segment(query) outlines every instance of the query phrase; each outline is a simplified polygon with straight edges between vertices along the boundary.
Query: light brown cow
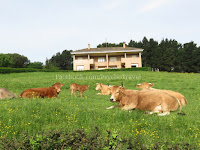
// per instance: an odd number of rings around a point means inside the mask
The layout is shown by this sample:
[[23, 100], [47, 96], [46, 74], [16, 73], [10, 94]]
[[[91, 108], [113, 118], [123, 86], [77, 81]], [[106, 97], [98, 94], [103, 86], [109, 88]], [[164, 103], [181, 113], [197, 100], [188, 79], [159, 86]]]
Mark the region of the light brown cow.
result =
[[147, 82], [141, 84], [137, 84], [137, 86], [135, 87], [140, 88], [143, 90], [157, 90], [158, 91], [159, 90], [167, 93], [172, 96], [176, 97], [179, 101], [182, 107], [183, 106], [187, 104], [187, 101], [185, 97], [180, 93], [174, 91], [168, 90], [164, 90], [151, 88], [155, 85], [152, 83], [145, 83]]
[[17, 98], [17, 95], [16, 95], [5, 88], [0, 88], [0, 99], [4, 99]]
[[50, 87], [42, 88], [38, 88], [28, 89], [22, 92], [19, 96], [19, 97], [28, 98], [43, 98], [47, 97], [50, 98], [57, 97], [58, 95], [61, 91], [61, 87], [65, 85], [64, 84], [56, 83], [54, 84]]
[[96, 83], [96, 88], [94, 89], [102, 92], [100, 93], [95, 94], [97, 95], [110, 95], [111, 94], [110, 87], [109, 85], [105, 85], [101, 83]]
[[76, 91], [79, 91], [81, 95], [81, 99], [83, 96], [83, 92], [87, 90], [88, 90], [88, 89], [90, 85], [81, 85], [74, 83], [73, 82], [70, 86], [71, 97], [74, 93], [75, 97], [78, 97], [76, 95]]
[[119, 105], [112, 106], [106, 109], [110, 109], [115, 107], [119, 107], [124, 110], [129, 110], [134, 109], [145, 110], [149, 112], [149, 114], [155, 113], [159, 113], [158, 116], [170, 115], [170, 111], [176, 111], [180, 105], [176, 98], [164, 92], [160, 91], [156, 91], [132, 90], [127, 90], [123, 87], [115, 86], [113, 86], [111, 90], [111, 96], [110, 101], [113, 102], [117, 102], [118, 104]]

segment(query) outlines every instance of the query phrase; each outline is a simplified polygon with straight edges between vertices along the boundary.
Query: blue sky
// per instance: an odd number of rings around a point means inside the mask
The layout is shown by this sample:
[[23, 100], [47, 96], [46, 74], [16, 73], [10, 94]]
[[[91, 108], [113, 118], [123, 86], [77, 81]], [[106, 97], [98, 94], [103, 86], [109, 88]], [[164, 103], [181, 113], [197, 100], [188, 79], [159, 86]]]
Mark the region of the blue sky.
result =
[[142, 40], [144, 36], [160, 41], [164, 38], [175, 39], [179, 42], [182, 43], [193, 41], [199, 45], [200, 43], [200, 8], [199, 10], [200, 0], [0, 0], [0, 53], [18, 53], [27, 57], [32, 61], [38, 61], [45, 62], [45, 60], [58, 52], [62, 52], [64, 49], [71, 50], [85, 49], [90, 42], [91, 47], [96, 47], [97, 45], [106, 41], [113, 43], [125, 42], [128, 43], [131, 39], [138, 41]]

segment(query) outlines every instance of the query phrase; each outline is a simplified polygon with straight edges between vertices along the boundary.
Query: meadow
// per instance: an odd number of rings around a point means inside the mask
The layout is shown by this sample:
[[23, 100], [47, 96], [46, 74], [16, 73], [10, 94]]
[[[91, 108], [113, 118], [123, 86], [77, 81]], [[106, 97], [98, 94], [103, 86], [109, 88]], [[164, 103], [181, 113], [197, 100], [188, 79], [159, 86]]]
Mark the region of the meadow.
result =
[[[30, 88], [45, 87], [49, 87], [56, 82], [65, 83], [58, 98], [48, 99], [42, 99], [38, 98], [34, 99], [21, 99], [23, 98], [14, 99], [0, 100], [0, 140], [12, 141], [18, 139], [24, 139], [25, 135], [34, 139], [52, 132], [58, 133], [71, 133], [81, 129], [89, 137], [97, 128], [101, 135], [101, 140], [108, 139], [108, 134], [111, 133], [112, 137], [108, 144], [113, 149], [117, 147], [124, 147], [119, 143], [126, 139], [132, 140], [126, 143], [129, 148], [132, 141], [137, 146], [148, 148], [155, 147], [156, 143], [160, 144], [160, 148], [166, 149], [174, 145], [184, 149], [188, 147], [200, 148], [200, 121], [199, 117], [200, 111], [200, 93], [199, 74], [189, 73], [173, 73], [161, 72], [139, 71], [110, 71], [106, 72], [42, 72], [24, 73], [0, 74], [0, 87], [8, 89], [18, 95], [24, 90]], [[131, 112], [123, 111], [118, 108], [107, 110], [106, 108], [114, 104], [109, 101], [110, 96], [96, 95], [100, 91], [95, 91], [96, 83], [101, 83], [113, 85], [120, 85], [122, 81], [127, 89], [132, 89], [136, 90], [136, 84], [144, 82], [149, 82], [154, 83], [154, 88], [161, 89], [166, 89], [176, 91], [182, 93], [188, 101], [188, 105], [181, 109], [186, 115], [182, 116], [177, 114], [179, 111], [173, 112], [167, 116], [159, 117], [152, 115], [145, 115], [143, 111], [135, 110]], [[71, 97], [69, 87], [71, 83], [76, 83], [86, 85], [90, 85], [89, 89], [84, 94], [84, 98], [81, 98], [79, 92], [76, 97]], [[37, 140], [32, 140], [32, 149], [37, 148]]]

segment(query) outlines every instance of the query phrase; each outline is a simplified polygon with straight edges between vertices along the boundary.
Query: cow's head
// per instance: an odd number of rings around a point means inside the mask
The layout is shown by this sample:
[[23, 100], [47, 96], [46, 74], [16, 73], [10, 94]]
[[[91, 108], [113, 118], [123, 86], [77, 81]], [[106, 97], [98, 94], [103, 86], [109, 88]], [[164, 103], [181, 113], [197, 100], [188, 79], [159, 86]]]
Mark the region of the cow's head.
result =
[[137, 86], [135, 87], [140, 88], [144, 90], [147, 90], [154, 86], [154, 83], [149, 83], [145, 82], [141, 84], [137, 84]]
[[58, 94], [61, 90], [61, 87], [65, 85], [64, 84], [60, 84], [59, 82], [52, 85], [52, 88], [53, 86], [56, 90]]
[[96, 83], [96, 87], [95, 90], [101, 91], [102, 87], [102, 84], [100, 83]]
[[90, 85], [86, 85], [86, 89], [89, 89]]
[[111, 96], [110, 101], [113, 102], [119, 102], [121, 100], [123, 93], [125, 90], [125, 88], [121, 86], [114, 86], [110, 87], [111, 92]]

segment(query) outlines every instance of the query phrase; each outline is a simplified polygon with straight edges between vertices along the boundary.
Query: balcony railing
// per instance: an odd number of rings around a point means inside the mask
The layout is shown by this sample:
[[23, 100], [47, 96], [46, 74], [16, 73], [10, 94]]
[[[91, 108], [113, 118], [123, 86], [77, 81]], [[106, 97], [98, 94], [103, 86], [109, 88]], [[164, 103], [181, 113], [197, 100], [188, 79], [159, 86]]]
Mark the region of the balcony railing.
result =
[[84, 64], [94, 64], [94, 59], [85, 59], [81, 60], [77, 60], [76, 59], [75, 64], [83, 65]]

